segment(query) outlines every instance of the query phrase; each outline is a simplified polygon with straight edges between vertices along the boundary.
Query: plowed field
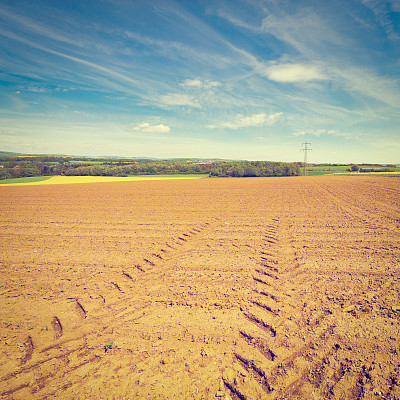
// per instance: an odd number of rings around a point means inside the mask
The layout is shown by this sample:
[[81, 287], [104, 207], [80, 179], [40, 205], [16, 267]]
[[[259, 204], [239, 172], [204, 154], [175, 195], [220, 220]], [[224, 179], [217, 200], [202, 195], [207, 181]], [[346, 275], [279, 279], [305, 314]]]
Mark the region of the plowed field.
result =
[[184, 180], [8, 187], [0, 187], [0, 397], [6, 399], [279, 399], [400, 399], [400, 179], [381, 177], [331, 177]]

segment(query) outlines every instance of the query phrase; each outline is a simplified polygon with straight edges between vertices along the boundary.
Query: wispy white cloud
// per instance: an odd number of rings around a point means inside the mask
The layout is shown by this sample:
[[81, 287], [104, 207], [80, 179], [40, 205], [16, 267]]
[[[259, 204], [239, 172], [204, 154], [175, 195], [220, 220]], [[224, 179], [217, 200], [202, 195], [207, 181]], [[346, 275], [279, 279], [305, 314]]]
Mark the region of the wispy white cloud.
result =
[[242, 114], [238, 114], [230, 121], [221, 122], [214, 124], [207, 125], [207, 128], [212, 129], [218, 128], [237, 129], [251, 127], [257, 127], [265, 125], [272, 125], [284, 114], [281, 112], [268, 115], [264, 113], [257, 114], [253, 114], [248, 116]]
[[339, 130], [331, 129], [319, 129], [315, 130], [304, 130], [292, 132], [294, 136], [306, 136], [311, 135], [316, 136], [318, 137], [322, 135], [326, 135], [343, 136], [343, 135]]
[[144, 122], [140, 124], [133, 128], [134, 131], [137, 131], [145, 133], [169, 133], [171, 130], [169, 126], [162, 124], [152, 125], [148, 122]]
[[221, 18], [225, 19], [233, 25], [237, 26], [237, 27], [245, 29], [257, 34], [261, 33], [261, 27], [262, 26], [249, 23], [241, 18], [236, 16], [232, 14], [231, 10], [227, 9], [220, 8], [216, 11], [216, 15]]
[[48, 91], [48, 89], [42, 86], [34, 86], [30, 85], [32, 86], [20, 87], [20, 90], [17, 92], [19, 93], [22, 91], [28, 92], [39, 93], [44, 93]]
[[337, 85], [342, 86], [343, 89], [355, 96], [360, 95], [365, 99], [363, 100], [372, 99], [388, 105], [392, 107], [397, 107], [400, 103], [400, 89], [399, 80], [380, 76], [371, 69], [354, 66], [348, 66], [345, 68], [332, 68], [332, 71], [335, 76]]
[[274, 35], [277, 39], [287, 43], [295, 49], [304, 57], [311, 59], [319, 59], [321, 56], [320, 51], [323, 49], [344, 47], [348, 47], [353, 41], [340, 33], [340, 31], [334, 29], [326, 18], [321, 18], [313, 8], [302, 7], [304, 8], [299, 8], [297, 12], [285, 13], [281, 10], [275, 12], [268, 15], [263, 19], [262, 26], [262, 30], [266, 33]]
[[179, 107], [202, 108], [198, 101], [194, 96], [188, 94], [182, 93], [169, 93], [171, 94], [161, 95], [159, 99], [160, 106], [165, 107], [173, 107], [177, 106]]
[[53, 27], [52, 28], [29, 17], [15, 13], [10, 10], [6, 10], [5, 8], [0, 8], [0, 15], [8, 19], [13, 21], [17, 26], [30, 34], [35, 34], [64, 43], [72, 44], [75, 46], [79, 46], [80, 44], [76, 37], [73, 39], [68, 35], [61, 31]]
[[221, 86], [221, 83], [217, 81], [213, 81], [207, 80], [203, 81], [199, 79], [185, 79], [180, 85], [184, 87], [192, 88], [205, 89], [211, 89], [216, 87]]
[[[350, 108], [352, 112], [360, 113], [364, 107], [367, 110], [376, 106], [376, 101], [396, 108], [400, 102], [400, 80], [386, 77], [372, 67], [364, 67], [357, 58], [357, 54], [365, 54], [365, 44], [357, 41], [358, 33], [367, 32], [369, 36], [373, 28], [357, 15], [358, 20], [366, 23], [356, 28], [350, 27], [346, 30], [336, 24], [340, 22], [335, 14], [329, 15], [329, 7], [322, 16], [320, 11], [303, 7], [290, 12], [283, 7], [271, 8], [271, 12], [262, 21], [262, 31], [271, 34], [297, 51], [297, 54], [286, 54], [280, 57], [282, 61], [275, 61], [263, 68], [258, 65], [257, 69], [270, 80], [281, 83], [297, 83], [319, 81], [331, 82], [331, 86], [336, 92], [331, 91], [327, 92], [331, 99], [325, 96], [325, 101], [332, 104], [333, 97], [340, 91], [346, 95], [350, 95], [358, 105], [359, 109]], [[376, 0], [362, 0], [365, 6], [371, 9], [380, 25], [384, 28], [387, 34], [393, 39], [397, 34], [393, 21], [388, 12], [390, 7], [389, 3]], [[309, 94], [310, 100], [316, 96], [314, 91]], [[353, 14], [349, 13], [349, 21], [354, 19]], [[293, 60], [305, 60], [299, 62]]]
[[1, 128], [0, 131], [0, 136], [7, 136], [14, 137], [22, 134], [22, 132], [18, 130], [14, 129], [5, 129]]
[[186, 45], [180, 41], [168, 40], [161, 39], [148, 36], [129, 30], [124, 30], [126, 31], [121, 32], [125, 37], [137, 43], [139, 43], [153, 49], [157, 49], [157, 53], [158, 52], [162, 54], [167, 54], [171, 57], [175, 53], [184, 56], [194, 57], [196, 54], [196, 50], [191, 47]]
[[8, 31], [0, 30], [0, 34], [4, 36], [18, 41], [22, 43], [26, 44], [50, 54], [52, 54], [75, 62], [86, 66], [97, 71], [107, 74], [109, 77], [113, 77], [130, 84], [138, 86], [140, 82], [122, 73], [118, 72], [106, 67], [71, 55], [58, 51], [52, 49], [43, 45], [39, 44]]
[[300, 64], [277, 64], [266, 68], [265, 75], [271, 80], [278, 82], [286, 83], [305, 82], [316, 80], [323, 80], [328, 78], [318, 67], [314, 65]]
[[378, 22], [385, 32], [389, 39], [397, 42], [400, 41], [400, 27], [395, 23], [390, 15], [390, 11], [400, 12], [400, 2], [394, 0], [387, 2], [382, 1], [378, 0], [362, 0], [362, 3], [371, 10], [374, 14]]
[[97, 115], [93, 113], [89, 113], [85, 111], [78, 110], [74, 110], [73, 113], [74, 115], [82, 117], [92, 119], [90, 120], [95, 120], [97, 117]]
[[[220, 48], [214, 48], [217, 46], [210, 46], [210, 42], [205, 41], [204, 43], [195, 41], [195, 45], [189, 45], [179, 40], [168, 40], [152, 37], [128, 30], [121, 33], [133, 42], [144, 45], [147, 49], [151, 49], [153, 55], [161, 56], [170, 61], [175, 60], [186, 63], [188, 62], [192, 63], [198, 67], [206, 65], [219, 68], [225, 68], [232, 63], [232, 57]], [[196, 19], [194, 16], [193, 21], [194, 24]], [[209, 46], [205, 45], [206, 42]]]
[[396, 12], [400, 12], [400, 1], [398, 0], [390, 0], [389, 2], [391, 6], [391, 11]]

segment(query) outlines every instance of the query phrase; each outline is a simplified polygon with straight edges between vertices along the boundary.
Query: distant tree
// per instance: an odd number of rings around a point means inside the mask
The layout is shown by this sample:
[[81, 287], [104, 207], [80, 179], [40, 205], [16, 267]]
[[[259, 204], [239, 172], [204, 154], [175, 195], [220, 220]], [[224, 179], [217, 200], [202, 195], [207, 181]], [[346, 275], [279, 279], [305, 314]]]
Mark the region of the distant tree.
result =
[[247, 164], [244, 169], [244, 173], [243, 176], [248, 177], [254, 177], [259, 176], [258, 174], [258, 170], [256, 166], [251, 164]]
[[12, 177], [8, 172], [1, 169], [0, 170], [0, 180], [7, 179], [13, 178]]
[[358, 165], [352, 165], [351, 167], [351, 171], [354, 172], [358, 172], [360, 168], [359, 167]]

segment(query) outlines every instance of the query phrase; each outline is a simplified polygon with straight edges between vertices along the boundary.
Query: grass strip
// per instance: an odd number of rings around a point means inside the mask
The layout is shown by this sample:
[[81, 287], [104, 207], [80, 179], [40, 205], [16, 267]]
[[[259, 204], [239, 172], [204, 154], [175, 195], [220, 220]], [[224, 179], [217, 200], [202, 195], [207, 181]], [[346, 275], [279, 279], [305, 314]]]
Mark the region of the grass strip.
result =
[[36, 176], [32, 177], [15, 178], [0, 180], [0, 185], [19, 184], [27, 184], [31, 183], [40, 182], [47, 180], [51, 178], [50, 176]]

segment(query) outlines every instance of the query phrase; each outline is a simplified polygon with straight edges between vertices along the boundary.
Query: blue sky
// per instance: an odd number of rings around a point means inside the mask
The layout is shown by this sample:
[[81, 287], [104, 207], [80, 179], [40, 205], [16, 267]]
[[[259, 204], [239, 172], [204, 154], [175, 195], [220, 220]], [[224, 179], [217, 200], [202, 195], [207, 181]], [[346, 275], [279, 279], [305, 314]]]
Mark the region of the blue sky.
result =
[[290, 161], [302, 160], [301, 143], [308, 139], [313, 150], [309, 155], [309, 162], [363, 162], [400, 163], [400, 0], [180, 0], [62, 0], [0, 0], [0, 150], [35, 153], [57, 153], [94, 156], [105, 155], [141, 157], [190, 157]]

